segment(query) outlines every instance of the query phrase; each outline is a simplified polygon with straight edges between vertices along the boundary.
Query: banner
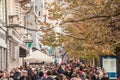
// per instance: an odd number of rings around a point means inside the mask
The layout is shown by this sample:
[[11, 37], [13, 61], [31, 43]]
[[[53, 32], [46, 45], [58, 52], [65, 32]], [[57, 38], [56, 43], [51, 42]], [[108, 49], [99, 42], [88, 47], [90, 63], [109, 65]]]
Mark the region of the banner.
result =
[[109, 78], [112, 79], [117, 79], [117, 63], [116, 65], [117, 62], [116, 57], [102, 57], [102, 66], [108, 74]]

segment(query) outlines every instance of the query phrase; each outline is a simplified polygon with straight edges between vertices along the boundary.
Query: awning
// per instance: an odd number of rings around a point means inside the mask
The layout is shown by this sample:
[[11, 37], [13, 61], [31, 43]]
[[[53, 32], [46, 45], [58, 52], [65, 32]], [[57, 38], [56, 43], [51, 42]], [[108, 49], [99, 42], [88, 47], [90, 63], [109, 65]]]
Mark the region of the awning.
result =
[[29, 47], [28, 49], [25, 45], [22, 44], [19, 44], [19, 47], [23, 48], [28, 51], [29, 51]]
[[33, 63], [42, 63], [40, 62], [52, 63], [53, 61], [53, 59], [49, 56], [47, 54], [40, 52], [42, 51], [37, 50], [33, 52], [32, 51], [31, 55], [26, 57], [25, 60], [26, 62]]

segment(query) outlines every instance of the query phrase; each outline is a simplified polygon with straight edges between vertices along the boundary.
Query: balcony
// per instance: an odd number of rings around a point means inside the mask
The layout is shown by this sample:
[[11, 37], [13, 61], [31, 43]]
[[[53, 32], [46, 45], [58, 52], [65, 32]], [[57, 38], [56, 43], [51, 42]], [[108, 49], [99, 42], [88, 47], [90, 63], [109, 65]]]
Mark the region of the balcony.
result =
[[30, 11], [32, 9], [32, 5], [30, 3], [26, 3], [26, 4], [20, 6], [25, 10], [29, 10]]
[[23, 37], [23, 42], [28, 43], [33, 42], [32, 39], [32, 34], [28, 33], [24, 35], [26, 36]]
[[12, 27], [11, 30], [10, 28], [8, 32], [10, 37], [11, 37], [18, 42], [20, 42], [21, 38], [20, 34], [14, 29]]
[[9, 15], [9, 24], [19, 24], [19, 19], [18, 15]]
[[16, 0], [20, 3], [25, 3], [31, 1], [29, 0]]
[[23, 9], [26, 10], [31, 10], [32, 7], [30, 1], [32, 0], [17, 0], [20, 4]]

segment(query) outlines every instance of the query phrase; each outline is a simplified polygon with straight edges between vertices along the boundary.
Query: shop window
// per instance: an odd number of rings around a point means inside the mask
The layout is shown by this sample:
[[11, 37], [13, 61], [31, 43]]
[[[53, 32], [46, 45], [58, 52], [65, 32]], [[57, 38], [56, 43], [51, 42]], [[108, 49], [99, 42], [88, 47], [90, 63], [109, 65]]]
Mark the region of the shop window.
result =
[[18, 49], [20, 49], [19, 52], [20, 50], [19, 55], [21, 57], [26, 57], [26, 53], [27, 53], [25, 49], [21, 47]]

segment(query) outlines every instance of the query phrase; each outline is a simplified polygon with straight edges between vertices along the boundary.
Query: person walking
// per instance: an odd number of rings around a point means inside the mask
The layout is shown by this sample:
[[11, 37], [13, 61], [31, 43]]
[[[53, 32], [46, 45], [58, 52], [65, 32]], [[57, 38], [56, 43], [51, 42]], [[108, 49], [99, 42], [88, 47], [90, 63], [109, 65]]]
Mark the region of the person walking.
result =
[[20, 80], [30, 80], [32, 79], [28, 76], [28, 72], [25, 70], [22, 71], [22, 77], [21, 75]]
[[14, 72], [10, 72], [8, 80], [14, 80]]
[[52, 76], [52, 72], [53, 71], [49, 70], [47, 72], [47, 78], [44, 80], [54, 80], [54, 78]]
[[37, 70], [34, 70], [32, 73], [31, 79], [33, 80], [37, 80], [38, 76], [39, 78]]
[[38, 76], [36, 80], [45, 80], [43, 71], [40, 71], [39, 74], [39, 78]]
[[2, 72], [4, 73], [1, 73], [0, 78], [0, 80], [8, 80], [7, 77], [6, 73]]
[[73, 73], [72, 76], [73, 77], [69, 80], [82, 80], [79, 75], [78, 73]]
[[19, 80], [21, 75], [20, 71], [17, 67], [15, 70], [14, 76], [14, 80]]
[[59, 76], [58, 74], [58, 80], [68, 80], [66, 76], [64, 74], [60, 74]]
[[102, 76], [101, 80], [109, 80], [109, 78], [107, 74], [108, 73], [103, 73], [103, 78]]

